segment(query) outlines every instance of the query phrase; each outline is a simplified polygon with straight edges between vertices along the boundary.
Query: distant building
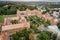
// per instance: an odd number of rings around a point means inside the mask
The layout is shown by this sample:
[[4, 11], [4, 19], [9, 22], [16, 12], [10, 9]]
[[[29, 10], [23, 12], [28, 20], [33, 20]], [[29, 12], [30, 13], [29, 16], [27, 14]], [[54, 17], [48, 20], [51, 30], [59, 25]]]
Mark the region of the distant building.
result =
[[59, 12], [53, 11], [53, 15], [52, 13], [53, 17], [58, 18], [59, 16]]
[[48, 26], [48, 31], [55, 33], [58, 33], [59, 31], [58, 27], [56, 26], [58, 25], [50, 25], [52, 26]]

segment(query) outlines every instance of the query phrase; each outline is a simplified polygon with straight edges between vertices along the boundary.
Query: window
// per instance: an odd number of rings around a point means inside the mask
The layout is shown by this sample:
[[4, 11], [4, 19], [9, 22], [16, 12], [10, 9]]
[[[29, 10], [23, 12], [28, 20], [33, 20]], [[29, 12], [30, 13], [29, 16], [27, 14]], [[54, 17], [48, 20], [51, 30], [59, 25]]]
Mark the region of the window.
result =
[[23, 11], [21, 14], [22, 15], [24, 15]]
[[13, 40], [11, 34], [9, 37], [9, 40]]

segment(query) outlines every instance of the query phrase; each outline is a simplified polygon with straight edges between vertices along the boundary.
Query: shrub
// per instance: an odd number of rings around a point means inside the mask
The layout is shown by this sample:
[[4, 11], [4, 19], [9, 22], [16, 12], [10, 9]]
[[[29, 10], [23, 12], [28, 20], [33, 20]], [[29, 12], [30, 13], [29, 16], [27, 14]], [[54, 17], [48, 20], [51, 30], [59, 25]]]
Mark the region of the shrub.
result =
[[34, 36], [32, 32], [30, 35], [29, 33], [29, 40], [34, 40]]
[[13, 24], [17, 24], [19, 22], [16, 20], [12, 20], [11, 23]]
[[53, 34], [52, 36], [53, 38], [51, 39], [56, 40], [57, 36], [57, 34]]
[[12, 35], [13, 40], [20, 40], [23, 36], [24, 40], [29, 40], [29, 37], [30, 31], [26, 29], [22, 29], [24, 30], [20, 30], [19, 32], [15, 32], [17, 33]]
[[[42, 31], [44, 32], [39, 32], [41, 33], [37, 36], [37, 40], [50, 40], [50, 38], [49, 34], [50, 36], [49, 32]], [[47, 35], [47, 33], [48, 33], [48, 34]]]
[[58, 28], [60, 29], [60, 23], [57, 23]]

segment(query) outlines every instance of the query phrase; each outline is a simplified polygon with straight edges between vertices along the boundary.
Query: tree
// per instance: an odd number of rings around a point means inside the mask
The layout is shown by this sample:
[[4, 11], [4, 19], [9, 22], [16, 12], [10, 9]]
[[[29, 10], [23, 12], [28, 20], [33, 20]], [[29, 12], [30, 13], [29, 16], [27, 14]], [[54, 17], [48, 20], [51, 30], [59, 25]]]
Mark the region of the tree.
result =
[[19, 40], [19, 36], [17, 34], [13, 34], [12, 37], [13, 40]]
[[[37, 40], [50, 40], [50, 35], [49, 37], [50, 33], [48, 32], [42, 31], [44, 32], [42, 32], [37, 36]], [[47, 33], [48, 33], [48, 34], [47, 35]]]
[[36, 16], [31, 16], [25, 17], [28, 21], [29, 19], [31, 26], [30, 24], [31, 28], [33, 25], [38, 25], [36, 26], [37, 28], [40, 24], [44, 24], [46, 26], [51, 25], [50, 22], [51, 21], [46, 20], [48, 21], [42, 20], [44, 19], [37, 17], [39, 16], [34, 15]]
[[58, 23], [57, 24], [57, 25], [60, 30], [60, 22]]
[[53, 40], [56, 40], [57, 38], [57, 34], [53, 34], [52, 37]]
[[45, 26], [46, 27], [50, 25], [51, 25], [49, 20], [45, 21], [44, 21], [43, 25], [44, 23]]
[[20, 30], [19, 32], [15, 32], [17, 33], [12, 35], [13, 40], [18, 40], [22, 38], [26, 38], [23, 40], [29, 40], [29, 35], [31, 31], [26, 29], [22, 29], [24, 30]]
[[34, 34], [32, 33], [30, 34], [29, 35], [29, 40], [34, 40]]
[[[7, 4], [3, 4], [1, 5], [0, 3], [0, 14], [3, 15], [7, 15], [16, 14], [16, 10], [19, 9], [21, 11], [25, 11], [27, 8], [31, 10], [37, 9], [37, 7], [30, 6], [24, 5], [19, 5]], [[9, 6], [5, 7], [4, 6], [8, 5]]]
[[17, 24], [19, 22], [16, 20], [12, 20], [11, 23], [13, 24]]

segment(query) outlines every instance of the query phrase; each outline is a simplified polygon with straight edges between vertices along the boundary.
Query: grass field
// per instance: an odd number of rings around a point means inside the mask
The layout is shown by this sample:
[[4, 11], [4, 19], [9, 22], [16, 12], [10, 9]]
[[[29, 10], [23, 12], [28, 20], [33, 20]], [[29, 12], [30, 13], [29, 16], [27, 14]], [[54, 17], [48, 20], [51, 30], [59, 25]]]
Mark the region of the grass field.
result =
[[4, 18], [13, 17], [17, 16], [15, 15], [0, 15], [0, 22], [3, 22], [4, 20]]

